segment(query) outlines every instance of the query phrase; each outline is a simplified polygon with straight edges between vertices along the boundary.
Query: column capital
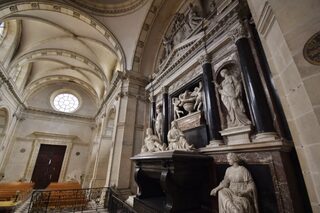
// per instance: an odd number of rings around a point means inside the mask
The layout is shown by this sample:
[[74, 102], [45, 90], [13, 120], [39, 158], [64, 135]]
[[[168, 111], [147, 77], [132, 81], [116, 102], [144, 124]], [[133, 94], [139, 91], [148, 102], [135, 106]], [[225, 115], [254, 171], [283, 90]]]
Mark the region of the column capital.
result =
[[210, 58], [208, 54], [205, 54], [203, 55], [198, 58], [198, 62], [202, 65], [209, 63], [210, 63]]
[[156, 97], [153, 95], [149, 95], [149, 100], [152, 104], [152, 102], [156, 102]]
[[231, 30], [230, 35], [231, 39], [235, 42], [237, 42], [239, 39], [244, 38], [248, 38], [249, 36], [248, 32], [247, 31], [243, 25], [239, 24], [236, 28]]
[[163, 94], [167, 94], [168, 92], [168, 86], [163, 86], [161, 89], [161, 90]]

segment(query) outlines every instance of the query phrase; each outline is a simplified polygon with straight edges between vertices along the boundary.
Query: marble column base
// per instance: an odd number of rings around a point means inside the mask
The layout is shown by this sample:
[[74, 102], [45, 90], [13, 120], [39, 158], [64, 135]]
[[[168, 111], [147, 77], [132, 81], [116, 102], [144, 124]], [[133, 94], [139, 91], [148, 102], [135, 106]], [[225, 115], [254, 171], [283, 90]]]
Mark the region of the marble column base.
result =
[[220, 130], [221, 135], [227, 138], [227, 145], [243, 144], [250, 143], [249, 134], [251, 131], [251, 126], [249, 125], [245, 126], [243, 126], [228, 128], [221, 131]]
[[260, 133], [256, 134], [252, 140], [254, 142], [264, 142], [273, 141], [279, 139], [279, 137], [277, 133], [273, 132], [263, 132], [265, 133]]
[[220, 146], [225, 145], [222, 140], [211, 140], [207, 146], [205, 147], [216, 147]]

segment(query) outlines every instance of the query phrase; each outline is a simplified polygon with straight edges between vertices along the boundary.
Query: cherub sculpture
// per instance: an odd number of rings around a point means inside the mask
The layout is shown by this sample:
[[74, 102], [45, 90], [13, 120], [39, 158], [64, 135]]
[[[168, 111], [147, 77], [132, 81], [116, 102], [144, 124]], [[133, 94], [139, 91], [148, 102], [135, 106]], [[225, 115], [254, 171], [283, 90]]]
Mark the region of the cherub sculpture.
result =
[[181, 114], [185, 113], [181, 110], [180, 109], [179, 107], [181, 106], [181, 101], [178, 99], [180, 98], [174, 97], [172, 100], [174, 107], [174, 119], [180, 118], [180, 114]]

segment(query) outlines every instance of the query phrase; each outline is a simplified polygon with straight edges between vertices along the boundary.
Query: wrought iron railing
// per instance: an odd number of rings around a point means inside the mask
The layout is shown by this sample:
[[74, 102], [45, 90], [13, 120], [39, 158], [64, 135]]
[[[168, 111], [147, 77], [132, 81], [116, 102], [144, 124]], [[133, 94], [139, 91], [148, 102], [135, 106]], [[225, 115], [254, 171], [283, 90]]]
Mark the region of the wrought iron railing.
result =
[[40, 213], [63, 212], [83, 212], [93, 210], [97, 211], [103, 209], [107, 209], [109, 213], [137, 213], [131, 206], [124, 202], [121, 196], [115, 189], [107, 187], [103, 187], [101, 188], [89, 188], [83, 189], [61, 190], [36, 190], [32, 193], [28, 210], [29, 213]]
[[37, 190], [33, 191], [31, 198], [29, 207], [27, 212], [34, 213], [57, 212], [81, 212], [89, 210], [97, 210], [106, 208], [106, 197], [108, 194], [108, 188], [104, 187], [99, 188], [76, 189], [68, 190]]
[[106, 205], [109, 213], [137, 213], [131, 206], [124, 202], [120, 195], [116, 191], [115, 189], [111, 188], [109, 188], [108, 195], [106, 201]]

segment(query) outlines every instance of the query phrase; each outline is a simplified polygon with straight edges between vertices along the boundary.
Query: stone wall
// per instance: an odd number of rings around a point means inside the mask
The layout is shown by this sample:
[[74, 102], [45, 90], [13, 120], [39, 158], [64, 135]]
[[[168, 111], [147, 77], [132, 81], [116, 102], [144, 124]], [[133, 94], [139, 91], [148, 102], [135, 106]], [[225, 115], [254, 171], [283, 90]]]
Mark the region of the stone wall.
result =
[[319, 66], [313, 65], [306, 60], [303, 55], [303, 48], [306, 43], [315, 33], [319, 32], [320, 26], [320, 2], [315, 0], [309, 0], [301, 1], [297, 0], [291, 1], [290, 0], [280, 1], [273, 0], [267, 1], [260, 1], [248, 0], [249, 6], [255, 22], [271, 69], [273, 80], [285, 112], [298, 156], [311, 203], [314, 212], [320, 212], [320, 168], [317, 164], [319, 161], [320, 143], [319, 130], [320, 112], [319, 108], [320, 100], [319, 85], [320, 79]]

